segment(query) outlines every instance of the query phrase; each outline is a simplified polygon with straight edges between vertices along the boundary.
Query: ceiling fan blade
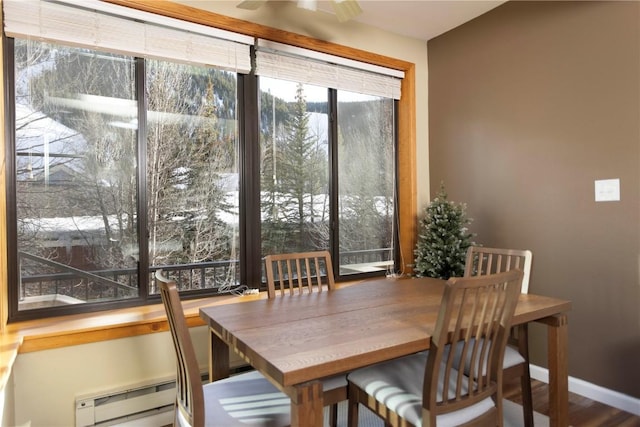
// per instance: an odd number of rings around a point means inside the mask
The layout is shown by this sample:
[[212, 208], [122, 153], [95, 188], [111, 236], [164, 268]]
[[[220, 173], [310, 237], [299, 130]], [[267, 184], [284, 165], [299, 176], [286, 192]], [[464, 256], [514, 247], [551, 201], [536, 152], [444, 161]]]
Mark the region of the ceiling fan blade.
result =
[[259, 8], [265, 4], [267, 0], [243, 0], [235, 7], [248, 10], [255, 10]]
[[345, 22], [357, 16], [363, 12], [357, 0], [334, 0], [332, 4], [337, 18], [339, 22]]

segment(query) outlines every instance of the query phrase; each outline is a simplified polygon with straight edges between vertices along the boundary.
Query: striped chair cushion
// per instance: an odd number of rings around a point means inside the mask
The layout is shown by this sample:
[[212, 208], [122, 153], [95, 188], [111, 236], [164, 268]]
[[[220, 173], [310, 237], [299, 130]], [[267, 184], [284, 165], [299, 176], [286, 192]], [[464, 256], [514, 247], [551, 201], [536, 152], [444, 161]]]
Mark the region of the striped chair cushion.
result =
[[[348, 380], [353, 383], [400, 416], [415, 426], [422, 426], [422, 396], [424, 373], [428, 352], [423, 352], [356, 370], [348, 375]], [[438, 426], [457, 426], [473, 419], [493, 408], [494, 404], [491, 398], [487, 398], [469, 407], [450, 413], [441, 415], [437, 417]], [[443, 384], [438, 384], [437, 400], [442, 401]], [[450, 377], [450, 384], [455, 384], [458, 375]]]

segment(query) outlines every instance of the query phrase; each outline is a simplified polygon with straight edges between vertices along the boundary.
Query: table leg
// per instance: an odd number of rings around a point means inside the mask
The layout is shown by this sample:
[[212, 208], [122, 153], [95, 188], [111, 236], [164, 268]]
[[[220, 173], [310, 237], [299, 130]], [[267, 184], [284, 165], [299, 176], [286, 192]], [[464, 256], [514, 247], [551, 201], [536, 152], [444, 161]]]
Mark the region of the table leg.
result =
[[548, 356], [549, 378], [549, 403], [550, 427], [565, 427], [569, 425], [568, 418], [568, 322], [566, 314], [559, 314], [539, 320], [548, 325]]
[[321, 381], [311, 381], [294, 387], [294, 391], [291, 395], [291, 427], [323, 427], [323, 386]]
[[210, 382], [229, 377], [230, 364], [229, 355], [229, 346], [210, 329], [209, 336], [210, 336], [209, 343], [209, 380]]

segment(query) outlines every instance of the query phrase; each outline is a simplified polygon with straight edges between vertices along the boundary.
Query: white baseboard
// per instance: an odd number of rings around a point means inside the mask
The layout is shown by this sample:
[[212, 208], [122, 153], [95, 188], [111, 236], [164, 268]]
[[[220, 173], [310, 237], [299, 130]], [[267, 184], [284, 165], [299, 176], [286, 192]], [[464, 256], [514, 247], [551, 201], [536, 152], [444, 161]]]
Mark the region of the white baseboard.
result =
[[[568, 381], [569, 391], [588, 398], [636, 415], [640, 417], [640, 400], [631, 396], [593, 384], [583, 380], [569, 376]], [[530, 373], [532, 378], [547, 383], [549, 382], [549, 378], [548, 369], [531, 364], [530, 367]]]

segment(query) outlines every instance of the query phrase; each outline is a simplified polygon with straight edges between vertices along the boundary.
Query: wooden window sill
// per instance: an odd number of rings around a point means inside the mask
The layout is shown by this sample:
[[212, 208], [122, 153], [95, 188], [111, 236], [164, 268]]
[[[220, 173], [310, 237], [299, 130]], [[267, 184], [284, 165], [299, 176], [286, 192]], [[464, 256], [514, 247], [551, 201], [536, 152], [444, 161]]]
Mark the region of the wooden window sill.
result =
[[[169, 330], [163, 304], [151, 305], [127, 308], [94, 313], [65, 316], [20, 322], [9, 324], [0, 336], [0, 390], [3, 390], [11, 374], [13, 365], [18, 354], [102, 341], [159, 332]], [[204, 306], [226, 304], [253, 300], [267, 297], [266, 291], [258, 295], [240, 296], [223, 296], [193, 300], [187, 300], [182, 302], [186, 319], [189, 327], [206, 325], [199, 315], [199, 308]]]
[[[119, 309], [87, 314], [81, 314], [20, 322], [8, 324], [4, 335], [21, 337], [22, 341], [19, 347], [19, 353], [37, 351], [140, 335], [168, 330], [164, 308], [161, 303], [157, 304]], [[210, 298], [183, 301], [182, 304], [189, 327], [200, 326], [206, 324], [199, 318], [199, 308], [205, 306], [234, 303], [262, 298], [266, 298], [266, 292], [262, 294], [237, 297], [228, 295]]]

